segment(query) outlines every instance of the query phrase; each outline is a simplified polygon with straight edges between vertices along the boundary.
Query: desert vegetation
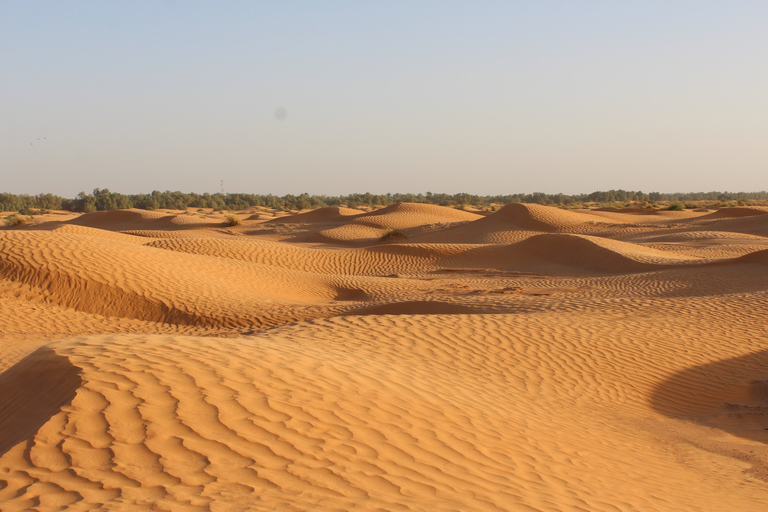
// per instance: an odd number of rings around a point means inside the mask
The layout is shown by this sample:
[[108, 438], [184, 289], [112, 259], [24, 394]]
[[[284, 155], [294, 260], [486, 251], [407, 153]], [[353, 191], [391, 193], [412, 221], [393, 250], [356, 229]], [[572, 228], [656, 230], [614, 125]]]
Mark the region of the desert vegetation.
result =
[[388, 227], [384, 227], [384, 234], [380, 238], [381, 241], [392, 241], [403, 240], [407, 238], [405, 234], [401, 231]]
[[176, 191], [156, 191], [146, 194], [124, 194], [106, 189], [95, 188], [91, 193], [80, 192], [75, 198], [66, 198], [52, 194], [24, 195], [0, 193], [0, 211], [17, 212], [28, 215], [44, 210], [63, 210], [75, 212], [87, 212], [134, 208], [148, 210], [161, 209], [182, 210], [188, 208], [222, 210], [239, 210], [254, 207], [262, 207], [281, 210], [305, 210], [329, 206], [366, 207], [380, 207], [400, 203], [418, 203], [457, 207], [472, 206], [491, 211], [509, 203], [528, 203], [555, 206], [571, 209], [602, 207], [638, 207], [661, 208], [676, 202], [684, 204], [685, 208], [746, 206], [768, 204], [768, 191], [752, 192], [715, 192], [667, 193], [618, 190], [600, 191], [576, 195], [535, 193], [527, 194], [488, 195], [428, 193], [353, 194], [334, 196], [301, 194], [278, 196], [270, 194], [227, 193], [201, 194]]
[[242, 220], [235, 214], [231, 212], [227, 214], [226, 213], [224, 222], [226, 226], [231, 227], [238, 226], [242, 224]]
[[18, 214], [14, 214], [7, 217], [3, 221], [6, 226], [15, 226], [31, 222], [31, 218], [28, 216]]

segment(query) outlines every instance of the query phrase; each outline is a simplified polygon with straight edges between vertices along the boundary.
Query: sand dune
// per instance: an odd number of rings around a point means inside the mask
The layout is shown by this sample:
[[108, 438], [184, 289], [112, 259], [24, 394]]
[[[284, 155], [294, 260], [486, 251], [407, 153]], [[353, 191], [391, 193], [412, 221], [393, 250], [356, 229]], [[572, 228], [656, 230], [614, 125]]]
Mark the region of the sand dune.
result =
[[[368, 213], [332, 207], [225, 230], [221, 217], [134, 211], [103, 212], [17, 229], [0, 228], [0, 507], [1, 511], [155, 510], [670, 511], [763, 511], [768, 499], [768, 336], [765, 329], [768, 303], [768, 216], [753, 211], [640, 213], [568, 211], [536, 205], [509, 205], [487, 216], [447, 208], [408, 204]], [[409, 238], [392, 242], [378, 240], [386, 227], [404, 231]], [[316, 240], [310, 244], [274, 240], [277, 235]]]
[[522, 230], [562, 232], [576, 226], [581, 226], [595, 219], [589, 213], [585, 213], [575, 210], [565, 210], [532, 204], [508, 204], [484, 220], [484, 224], [509, 227]]
[[245, 261], [284, 268], [331, 275], [358, 275], [385, 276], [396, 273], [406, 273], [421, 272], [439, 268], [443, 262], [450, 262], [452, 256], [470, 249], [466, 247], [426, 245], [401, 245], [341, 250], [294, 246], [281, 243], [249, 239], [219, 240], [220, 239], [166, 239], [149, 242], [148, 246], [169, 250]]
[[604, 229], [608, 226], [619, 223], [619, 221], [595, 216], [595, 214], [564, 210], [539, 205], [523, 204], [509, 204], [490, 215], [446, 231], [429, 233], [416, 239], [421, 242], [499, 244], [508, 244], [518, 242], [535, 235], [546, 233], [587, 233], [596, 229], [596, 224], [600, 223], [599, 228]]
[[165, 231], [179, 229], [195, 229], [223, 225], [223, 216], [209, 216], [181, 214], [170, 214], [162, 212], [139, 210], [116, 210], [112, 211], [102, 211], [85, 214], [68, 222], [69, 224], [114, 231]]
[[491, 268], [524, 271], [533, 271], [547, 265], [555, 265], [584, 268], [598, 272], [615, 273], [635, 272], [668, 266], [710, 263], [718, 260], [707, 260], [679, 254], [672, 254], [630, 243], [583, 235], [553, 234], [540, 234], [517, 243], [503, 246], [495, 245], [490, 246], [418, 244], [405, 244], [346, 250], [293, 247], [278, 243], [246, 240], [167, 239], [150, 242], [148, 246], [196, 254], [202, 254], [325, 274], [384, 275], [427, 271], [456, 266], [471, 268]]
[[134, 229], [138, 227], [142, 227], [168, 217], [166, 213], [144, 210], [132, 209], [128, 210], [102, 211], [85, 214], [68, 222], [71, 224], [114, 231], [118, 231], [128, 229]]
[[386, 207], [356, 218], [355, 222], [397, 229], [405, 229], [432, 223], [446, 223], [472, 221], [483, 217], [478, 214], [441, 206], [425, 204], [409, 203], [402, 203]]
[[318, 223], [322, 224], [329, 223], [337, 223], [346, 222], [359, 215], [364, 215], [364, 211], [343, 207], [324, 207], [288, 216], [271, 219], [266, 222], [272, 223]]
[[410, 234], [419, 234], [419, 228], [437, 225], [441, 227], [447, 224], [451, 224], [474, 221], [483, 217], [481, 215], [451, 208], [425, 204], [407, 203], [402, 203], [383, 208], [368, 214], [356, 217], [350, 222], [341, 226], [321, 231], [314, 240], [321, 242], [326, 242], [366, 244], [374, 243], [378, 241], [391, 230], [398, 230]]
[[713, 263], [721, 260], [706, 260], [678, 254], [672, 254], [625, 242], [583, 235], [561, 234], [542, 234], [533, 236], [515, 244], [503, 246], [487, 246], [462, 255], [458, 261], [466, 266], [474, 266], [479, 259], [485, 267], [492, 263], [495, 268], [533, 272], [572, 273], [575, 268], [604, 273], [623, 273], [640, 272], [680, 265], [687, 265]]
[[272, 322], [260, 307], [268, 310], [284, 303], [295, 303], [293, 309], [302, 310], [305, 303], [327, 302], [386, 294], [401, 286], [387, 280], [345, 276], [323, 276], [301, 271], [226, 259], [164, 251], [154, 248], [104, 239], [52, 232], [0, 232], [0, 276], [8, 280], [19, 282], [39, 290], [40, 299], [80, 311], [154, 322], [180, 324], [246, 326]]

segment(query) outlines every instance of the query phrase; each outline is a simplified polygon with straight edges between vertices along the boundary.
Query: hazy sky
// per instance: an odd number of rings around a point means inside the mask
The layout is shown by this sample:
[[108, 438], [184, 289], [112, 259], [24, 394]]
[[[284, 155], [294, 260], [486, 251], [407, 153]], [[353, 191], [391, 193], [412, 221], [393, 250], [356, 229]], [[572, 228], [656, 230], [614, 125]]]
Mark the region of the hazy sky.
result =
[[31, 193], [51, 192], [69, 197], [97, 187], [127, 193], [174, 190], [216, 193], [224, 179], [226, 192], [338, 194], [357, 192], [581, 193], [614, 188], [665, 192], [711, 190], [768, 190], [768, 2], [763, 0], [523, 1], [442, 0], [376, 1], [6, 1], [0, 2], [0, 192]]

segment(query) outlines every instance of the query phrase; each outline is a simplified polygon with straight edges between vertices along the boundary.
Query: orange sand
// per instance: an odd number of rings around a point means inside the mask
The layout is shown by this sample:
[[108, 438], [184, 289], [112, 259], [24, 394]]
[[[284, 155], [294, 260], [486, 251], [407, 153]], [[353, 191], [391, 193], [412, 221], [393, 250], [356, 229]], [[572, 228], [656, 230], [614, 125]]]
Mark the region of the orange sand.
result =
[[[240, 212], [241, 226], [226, 227], [223, 214], [122, 211], [36, 217], [34, 224], [0, 229], [0, 511], [37, 510], [185, 510], [690, 511], [765, 511], [768, 501], [768, 210], [755, 208], [676, 212], [568, 211], [535, 205], [512, 204], [488, 215], [428, 205], [402, 204], [371, 212], [332, 207], [293, 215]], [[379, 241], [394, 228], [408, 238]]]

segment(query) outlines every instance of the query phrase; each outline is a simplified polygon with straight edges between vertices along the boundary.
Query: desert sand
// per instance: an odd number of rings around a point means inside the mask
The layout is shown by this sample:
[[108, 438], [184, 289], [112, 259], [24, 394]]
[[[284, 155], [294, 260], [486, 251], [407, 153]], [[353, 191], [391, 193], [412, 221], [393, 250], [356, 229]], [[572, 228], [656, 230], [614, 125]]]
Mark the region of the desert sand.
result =
[[294, 214], [252, 210], [237, 212], [242, 224], [228, 228], [221, 213], [125, 211], [37, 216], [33, 224], [0, 229], [0, 511], [66, 510], [239, 511], [251, 510], [482, 511], [766, 511], [768, 505], [768, 208], [746, 207], [706, 211], [564, 210], [532, 204], [512, 204], [491, 213], [417, 204], [399, 204], [371, 212], [344, 208], [327, 208]]

